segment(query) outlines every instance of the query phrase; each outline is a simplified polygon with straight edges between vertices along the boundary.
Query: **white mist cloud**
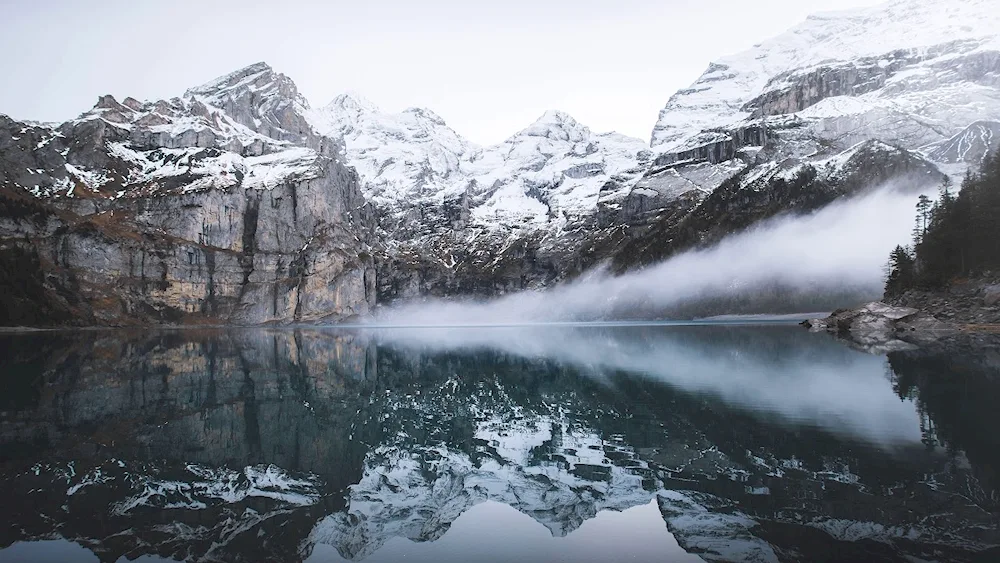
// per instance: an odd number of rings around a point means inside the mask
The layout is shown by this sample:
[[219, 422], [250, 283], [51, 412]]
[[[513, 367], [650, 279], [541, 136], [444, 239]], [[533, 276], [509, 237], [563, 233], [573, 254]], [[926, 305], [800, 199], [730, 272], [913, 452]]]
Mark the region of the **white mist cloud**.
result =
[[890, 249], [908, 239], [912, 224], [914, 196], [885, 188], [862, 197], [835, 203], [809, 215], [769, 221], [754, 229], [728, 238], [713, 248], [688, 252], [646, 269], [615, 277], [599, 271], [574, 282], [541, 291], [527, 291], [487, 301], [438, 300], [390, 308], [379, 313], [378, 323], [392, 325], [474, 325], [614, 319], [635, 311], [658, 312], [699, 300], [746, 294], [777, 285], [818, 294], [852, 291], [873, 296], [881, 295], [884, 269]]

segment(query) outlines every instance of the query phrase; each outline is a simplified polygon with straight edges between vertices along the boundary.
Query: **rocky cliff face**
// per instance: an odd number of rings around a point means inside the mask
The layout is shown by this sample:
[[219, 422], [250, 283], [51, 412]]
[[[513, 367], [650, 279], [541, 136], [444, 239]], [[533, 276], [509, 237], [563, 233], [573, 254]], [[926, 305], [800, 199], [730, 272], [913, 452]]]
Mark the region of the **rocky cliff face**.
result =
[[189, 91], [183, 97], [149, 104], [103, 96], [95, 108], [75, 120], [56, 126], [22, 123], [0, 116], [0, 260], [4, 261], [4, 324], [265, 323], [307, 322], [342, 319], [367, 313], [375, 302], [374, 264], [369, 246], [374, 217], [360, 191], [357, 175], [343, 164], [338, 141], [320, 134], [307, 122], [308, 107], [288, 79], [260, 63]]
[[195, 322], [257, 323], [332, 320], [366, 314], [376, 304], [427, 296], [494, 295], [554, 285], [605, 263], [617, 273], [708, 244], [776, 215], [810, 212], [835, 200], [887, 185], [916, 192], [931, 190], [943, 175], [959, 176], [997, 147], [1000, 109], [1000, 21], [990, 0], [896, 0], [879, 7], [820, 15], [748, 51], [716, 61], [690, 88], [674, 93], [659, 116], [650, 143], [612, 133], [596, 133], [564, 113], [552, 110], [502, 143], [482, 148], [468, 141], [427, 108], [388, 113], [355, 95], [340, 96], [323, 108], [311, 108], [290, 80], [260, 63], [186, 92], [182, 97], [150, 103], [106, 97], [80, 118], [55, 127], [0, 118], [0, 258], [4, 267], [5, 324]]
[[593, 230], [598, 206], [625, 196], [625, 189], [652, 158], [644, 141], [612, 133], [596, 134], [564, 112], [548, 111], [532, 124], [497, 145], [480, 148], [459, 135], [431, 110], [412, 108], [396, 114], [383, 111], [357, 95], [343, 95], [315, 113], [323, 131], [344, 137], [347, 157], [365, 181], [365, 192], [378, 211], [382, 245], [378, 262], [378, 293], [383, 302], [429, 295], [496, 294], [549, 285], [581, 271], [586, 266], [573, 256], [584, 236]]

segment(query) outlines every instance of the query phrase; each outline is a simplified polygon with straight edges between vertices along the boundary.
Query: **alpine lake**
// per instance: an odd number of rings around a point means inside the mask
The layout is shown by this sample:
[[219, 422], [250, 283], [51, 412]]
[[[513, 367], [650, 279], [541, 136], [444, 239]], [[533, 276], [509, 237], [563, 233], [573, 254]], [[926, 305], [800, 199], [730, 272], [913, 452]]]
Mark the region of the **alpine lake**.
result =
[[886, 353], [858, 351], [833, 338], [782, 321], [427, 328], [294, 328], [46, 331], [0, 333], [0, 561], [105, 562], [144, 561], [584, 562], [791, 561], [1000, 561], [1000, 342], [989, 337]]

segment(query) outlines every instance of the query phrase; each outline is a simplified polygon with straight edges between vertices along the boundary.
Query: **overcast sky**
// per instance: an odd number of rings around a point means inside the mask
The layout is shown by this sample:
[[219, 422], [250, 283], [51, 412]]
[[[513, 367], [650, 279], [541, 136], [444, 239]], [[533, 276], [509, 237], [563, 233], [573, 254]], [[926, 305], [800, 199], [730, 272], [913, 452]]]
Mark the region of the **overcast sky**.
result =
[[675, 90], [690, 85], [715, 58], [747, 48], [802, 21], [809, 13], [882, 3], [878, 0], [626, 0], [604, 1], [582, 0], [384, 0], [380, 1], [258, 0], [0, 0], [4, 23], [0, 38], [1, 112], [20, 119], [59, 121], [69, 119], [90, 108], [103, 93], [153, 100], [180, 95], [185, 89], [260, 60], [291, 77], [314, 106], [324, 105], [344, 90], [360, 93], [387, 111], [422, 105], [435, 111], [460, 133], [480, 144], [498, 142], [532, 122], [547, 109], [563, 109], [596, 131], [614, 130], [648, 140], [659, 110]]

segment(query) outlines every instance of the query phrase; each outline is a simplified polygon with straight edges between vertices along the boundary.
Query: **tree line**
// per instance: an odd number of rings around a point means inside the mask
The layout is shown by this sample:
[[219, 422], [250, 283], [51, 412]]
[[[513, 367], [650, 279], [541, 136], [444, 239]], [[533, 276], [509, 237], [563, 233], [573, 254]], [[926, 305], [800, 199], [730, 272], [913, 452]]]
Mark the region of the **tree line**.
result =
[[980, 170], [967, 172], [959, 192], [955, 194], [950, 180], [944, 180], [936, 202], [922, 194], [918, 200], [912, 245], [908, 246], [899, 245], [892, 252], [889, 259], [889, 273], [885, 288], [886, 296], [895, 296], [913, 288], [933, 289], [945, 286], [953, 279], [979, 275], [1000, 268], [1000, 150], [985, 158]]

